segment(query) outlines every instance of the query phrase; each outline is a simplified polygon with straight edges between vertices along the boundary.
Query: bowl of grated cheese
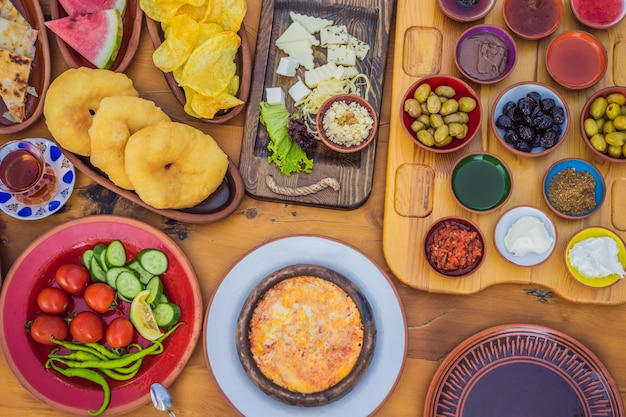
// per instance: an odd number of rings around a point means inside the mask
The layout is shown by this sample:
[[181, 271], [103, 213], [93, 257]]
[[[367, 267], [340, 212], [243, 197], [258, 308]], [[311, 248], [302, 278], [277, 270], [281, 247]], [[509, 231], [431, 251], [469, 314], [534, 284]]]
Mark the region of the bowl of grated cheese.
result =
[[354, 94], [339, 94], [328, 99], [321, 105], [316, 117], [316, 123], [318, 135], [321, 141], [330, 149], [341, 153], [352, 153], [362, 150], [371, 143], [376, 135], [378, 126], [378, 116], [372, 105], [366, 99]]

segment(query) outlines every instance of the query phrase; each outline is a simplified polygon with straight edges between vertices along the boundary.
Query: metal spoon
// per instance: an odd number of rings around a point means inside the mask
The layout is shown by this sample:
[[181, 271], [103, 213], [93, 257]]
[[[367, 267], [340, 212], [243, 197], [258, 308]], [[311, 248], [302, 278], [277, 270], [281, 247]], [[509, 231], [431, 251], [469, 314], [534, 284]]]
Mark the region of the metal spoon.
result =
[[172, 401], [173, 403], [172, 397], [168, 390], [160, 383], [153, 383], [151, 387], [150, 392], [151, 397], [154, 407], [159, 410], [168, 412], [170, 417], [175, 417], [175, 414], [171, 411]]

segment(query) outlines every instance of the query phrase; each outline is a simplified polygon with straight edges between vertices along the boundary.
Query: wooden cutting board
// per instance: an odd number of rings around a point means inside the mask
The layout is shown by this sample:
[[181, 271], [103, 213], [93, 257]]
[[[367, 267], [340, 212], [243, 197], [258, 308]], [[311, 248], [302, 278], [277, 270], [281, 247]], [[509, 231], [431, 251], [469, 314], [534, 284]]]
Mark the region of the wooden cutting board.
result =
[[[609, 30], [589, 30], [575, 20], [567, 0], [563, 0], [565, 18], [553, 36], [537, 41], [528, 41], [514, 36], [518, 49], [518, 62], [512, 74], [501, 82], [490, 85], [469, 84], [477, 91], [484, 110], [481, 131], [478, 137], [464, 149], [448, 154], [436, 154], [419, 149], [404, 132], [399, 117], [391, 117], [383, 231], [383, 249], [387, 263], [397, 278], [407, 285], [422, 290], [437, 293], [470, 294], [495, 284], [516, 283], [527, 285], [531, 288], [544, 287], [571, 301], [602, 304], [617, 304], [626, 302], [626, 283], [623, 279], [611, 287], [600, 289], [587, 288], [570, 278], [565, 267], [565, 249], [568, 239], [579, 230], [588, 226], [604, 226], [614, 231], [622, 237], [626, 236], [625, 206], [626, 180], [626, 164], [610, 163], [599, 159], [587, 149], [578, 127], [581, 110], [587, 98], [600, 89], [611, 85], [626, 85], [626, 77], [623, 69], [625, 46], [623, 34], [626, 29], [626, 21]], [[502, 16], [502, 2], [498, 1], [492, 11], [481, 21], [462, 24], [447, 18], [438, 7], [436, 0], [399, 0], [397, 6], [391, 115], [399, 114], [403, 94], [410, 85], [423, 76], [440, 73], [463, 78], [454, 63], [455, 43], [462, 32], [475, 24], [491, 24], [508, 30]], [[538, 81], [554, 87], [564, 98], [570, 108], [572, 124], [563, 144], [550, 154], [537, 158], [519, 157], [500, 146], [489, 126], [490, 110], [498, 94], [509, 85], [525, 81]], [[577, 157], [589, 161], [603, 173], [608, 193], [599, 212], [584, 220], [570, 221], [559, 218], [550, 211], [542, 197], [542, 180], [547, 169], [558, 159]], [[445, 278], [432, 271], [423, 256], [423, 240], [429, 226], [437, 219], [450, 215], [466, 217], [480, 226], [487, 240], [485, 262], [475, 273], [462, 279]], [[513, 190], [510, 200], [495, 212], [475, 215], [459, 207], [454, 201], [449, 184], [451, 170], [457, 159], [469, 152], [487, 151], [497, 155], [507, 163], [513, 174]], [[494, 244], [494, 229], [499, 217], [507, 210], [518, 205], [530, 205], [541, 209], [552, 217], [558, 233], [555, 251], [548, 260], [536, 267], [520, 267], [507, 262], [498, 252]], [[575, 29], [590, 31], [601, 40], [607, 52], [609, 65], [605, 75], [595, 86], [579, 91], [568, 90], [555, 83], [547, 72], [544, 59], [547, 46], [553, 37], [565, 31]]]
[[[353, 154], [342, 154], [331, 151], [320, 143], [311, 156], [314, 162], [313, 173], [293, 174], [289, 176], [284, 176], [274, 164], [269, 164], [267, 147], [269, 140], [266, 129], [259, 121], [259, 103], [264, 100], [266, 87], [282, 87], [285, 92], [288, 109], [294, 111], [293, 102], [287, 94], [288, 88], [295, 83], [295, 79], [276, 75], [276, 69], [281, 57], [287, 56], [275, 46], [275, 41], [291, 23], [290, 11], [308, 15], [333, 20], [335, 24], [346, 24], [349, 33], [371, 45], [365, 60], [358, 63], [358, 69], [369, 77], [372, 86], [368, 98], [380, 115], [383, 80], [387, 54], [388, 38], [394, 5], [393, 0], [318, 0], [314, 1], [266, 0], [262, 8], [252, 80], [252, 86], [247, 110], [245, 128], [239, 167], [244, 179], [246, 191], [253, 197], [265, 200], [278, 201], [340, 209], [354, 209], [363, 204], [370, 195], [372, 183], [377, 139], [368, 148]], [[339, 191], [329, 187], [310, 194], [296, 195], [277, 194], [270, 189], [266, 182], [270, 176], [278, 186], [288, 188], [290, 193], [299, 188], [311, 186], [326, 178], [333, 178], [339, 182]], [[325, 48], [316, 47], [314, 58], [317, 65], [326, 63]]]

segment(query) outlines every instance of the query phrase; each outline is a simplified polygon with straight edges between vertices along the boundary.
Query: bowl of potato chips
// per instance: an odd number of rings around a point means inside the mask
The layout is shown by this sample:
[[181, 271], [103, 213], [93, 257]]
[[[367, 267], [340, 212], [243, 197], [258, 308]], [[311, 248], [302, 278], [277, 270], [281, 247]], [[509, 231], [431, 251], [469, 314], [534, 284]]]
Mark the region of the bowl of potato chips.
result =
[[181, 7], [179, 2], [168, 0], [148, 0], [140, 2], [146, 18], [148, 30], [155, 49], [153, 59], [155, 66], [162, 70], [170, 88], [187, 115], [208, 123], [223, 123], [235, 117], [243, 110], [250, 91], [251, 65], [251, 54], [249, 42], [242, 24], [247, 8], [246, 0], [207, 0], [196, 6], [188, 4]]

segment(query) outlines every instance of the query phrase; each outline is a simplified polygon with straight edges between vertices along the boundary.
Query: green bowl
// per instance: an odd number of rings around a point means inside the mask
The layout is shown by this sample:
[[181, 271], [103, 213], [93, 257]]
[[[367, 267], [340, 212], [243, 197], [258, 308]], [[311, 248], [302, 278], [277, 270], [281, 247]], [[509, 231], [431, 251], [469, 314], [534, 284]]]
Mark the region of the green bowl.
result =
[[453, 195], [457, 203], [469, 211], [477, 213], [484, 213], [493, 211], [504, 204], [510, 197], [513, 184], [512, 176], [508, 167], [504, 162], [494, 155], [489, 153], [472, 153], [461, 158], [457, 161], [453, 169], [450, 182]]

